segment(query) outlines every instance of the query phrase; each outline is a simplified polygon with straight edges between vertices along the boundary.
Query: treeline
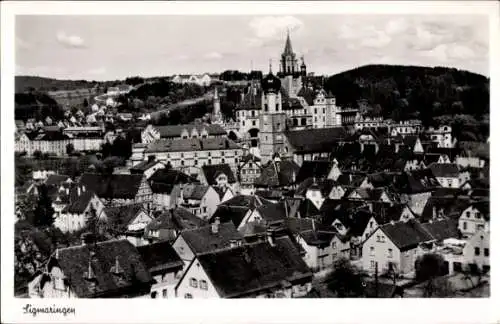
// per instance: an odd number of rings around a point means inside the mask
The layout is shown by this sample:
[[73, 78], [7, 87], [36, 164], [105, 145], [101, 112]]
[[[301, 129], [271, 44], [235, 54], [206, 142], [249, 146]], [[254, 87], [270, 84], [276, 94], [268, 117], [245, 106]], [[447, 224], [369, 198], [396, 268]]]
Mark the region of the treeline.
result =
[[30, 118], [34, 118], [38, 120], [42, 120], [49, 116], [53, 120], [59, 120], [63, 118], [64, 112], [60, 106], [52, 97], [45, 93], [39, 92], [30, 92], [26, 93], [15, 93], [15, 119], [26, 120]]
[[260, 80], [264, 77], [262, 71], [252, 71], [248, 73], [242, 72], [235, 70], [225, 70], [220, 76], [220, 80], [225, 81], [234, 81], [255, 80]]
[[44, 92], [62, 90], [73, 90], [85, 88], [91, 88], [98, 84], [98, 81], [75, 80], [61, 80], [49, 78], [34, 76], [15, 76], [15, 93], [35, 90]]
[[470, 115], [480, 121], [484, 115], [489, 113], [489, 79], [481, 75], [451, 68], [386, 65], [368, 65], [351, 70], [329, 77], [326, 81], [324, 86], [326, 91], [331, 91], [336, 97], [339, 106], [357, 106], [360, 99], [366, 101], [371, 114], [397, 120], [412, 118], [420, 118], [426, 125], [431, 123], [434, 117], [444, 115], [454, 115], [459, 114]]
[[208, 113], [211, 113], [213, 110], [213, 106], [211, 101], [202, 101], [204, 102], [199, 102], [192, 105], [177, 108], [171, 110], [167, 113], [161, 114], [158, 118], [154, 118], [151, 122], [155, 125], [170, 125], [187, 124], [191, 123], [197, 119], [202, 118]]

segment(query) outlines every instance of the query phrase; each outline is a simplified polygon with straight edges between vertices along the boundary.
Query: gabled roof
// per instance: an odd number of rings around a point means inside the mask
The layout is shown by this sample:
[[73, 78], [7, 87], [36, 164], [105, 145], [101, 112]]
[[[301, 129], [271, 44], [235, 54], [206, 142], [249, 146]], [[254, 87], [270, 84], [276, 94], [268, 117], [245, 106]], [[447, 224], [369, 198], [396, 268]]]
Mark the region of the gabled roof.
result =
[[110, 226], [112, 226], [114, 230], [119, 231], [124, 231], [127, 227], [134, 219], [140, 212], [144, 210], [143, 204], [131, 204], [129, 205], [125, 205], [113, 207], [107, 207], [103, 210], [108, 220]]
[[348, 133], [346, 127], [335, 127], [331, 128], [323, 128], [299, 130], [285, 132], [285, 136], [295, 152], [329, 152], [332, 150], [332, 146], [347, 137]]
[[239, 149], [240, 147], [233, 141], [224, 137], [216, 137], [214, 138], [192, 138], [182, 139], [178, 138], [174, 139], [162, 139], [157, 141], [151, 142], [145, 150], [147, 153], [164, 152], [182, 152], [197, 151], [220, 150], [226, 150]]
[[210, 188], [211, 187], [207, 185], [197, 184], [186, 184], [182, 190], [183, 197], [185, 200], [190, 199], [197, 200], [201, 200], [205, 195]]
[[445, 199], [441, 197], [431, 197], [427, 202], [425, 206], [419, 219], [422, 222], [426, 222], [430, 220], [434, 217], [434, 211], [438, 217], [442, 214], [445, 217], [457, 219], [459, 218], [463, 210], [470, 206], [470, 199], [456, 199], [458, 198]]
[[416, 247], [421, 243], [422, 243], [434, 240], [434, 238], [425, 229], [418, 221], [412, 219], [405, 222], [403, 221], [385, 224], [379, 227], [387, 236], [397, 247], [401, 252], [405, 251], [410, 250]]
[[186, 209], [182, 207], [177, 207], [177, 208], [166, 211], [156, 218], [151, 223], [147, 225], [147, 230], [154, 230], [167, 229], [179, 231], [189, 229], [197, 228], [201, 226], [205, 226], [207, 222], [196, 216]]
[[399, 204], [389, 205], [385, 203], [373, 203], [373, 214], [376, 220], [379, 225], [390, 223], [392, 221], [399, 221], [404, 210], [406, 207], [413, 214], [410, 208], [405, 204]]
[[212, 227], [217, 225], [213, 224], [193, 229], [186, 230], [181, 232], [180, 235], [186, 242], [193, 252], [195, 254], [209, 253], [221, 249], [227, 248], [231, 246], [231, 242], [236, 240], [239, 241], [243, 240], [243, 236], [236, 230], [236, 228], [232, 222], [219, 223], [217, 234], [212, 232]]
[[308, 88], [310, 87], [303, 86], [299, 91], [297, 94], [298, 97], [300, 97], [304, 98], [309, 106], [312, 106], [314, 103], [315, 93], [314, 89]]
[[174, 271], [181, 270], [183, 266], [183, 262], [175, 250], [172, 246], [168, 241], [160, 242], [136, 247], [150, 273], [154, 273], [161, 270]]
[[160, 133], [160, 138], [168, 138], [181, 137], [182, 132], [186, 129], [190, 135], [194, 128], [200, 134], [204, 128], [210, 136], [225, 135], [226, 131], [218, 124], [188, 124], [186, 125], [176, 125], [156, 126], [153, 127]]
[[[64, 274], [72, 292], [80, 298], [93, 298], [114, 296], [118, 297], [120, 291], [147, 290], [143, 293], [148, 293], [152, 282], [152, 278], [141, 256], [133, 245], [126, 240], [113, 240], [89, 245], [82, 245], [59, 249], [56, 255], [59, 257], [52, 262], [61, 269]], [[92, 273], [95, 278], [95, 288], [92, 288], [92, 284], [90, 280], [85, 280], [85, 275], [88, 271], [89, 267], [89, 260], [91, 260]], [[119, 277], [111, 271], [117, 260], [123, 273]], [[91, 251], [93, 255], [91, 258]]]
[[71, 177], [66, 175], [52, 174], [50, 175], [49, 175], [45, 181], [45, 184], [48, 186], [58, 186], [62, 183], [66, 181], [71, 179]]
[[129, 199], [134, 199], [137, 194], [143, 178], [143, 175], [123, 174], [116, 174], [106, 175], [90, 173], [86, 173], [81, 176], [79, 183], [80, 185], [84, 185], [90, 190], [94, 191], [99, 198]]
[[130, 168], [131, 172], [142, 173], [152, 167], [158, 163], [162, 163], [162, 162], [155, 160], [149, 160], [151, 161], [145, 160], [147, 161], [143, 161], [136, 165]]
[[289, 160], [283, 160], [278, 162], [276, 161], [271, 161], [267, 165], [263, 167], [261, 174], [254, 182], [255, 186], [270, 187], [277, 187], [288, 186], [294, 183], [296, 174], [299, 170], [299, 166], [293, 161]]
[[228, 164], [213, 164], [211, 165], [203, 165], [202, 167], [202, 171], [206, 179], [208, 184], [212, 186], [217, 184], [216, 183], [216, 179], [220, 174], [224, 174], [226, 175], [228, 179], [228, 183], [235, 183], [236, 181], [234, 174], [232, 170]]
[[298, 210], [300, 215], [300, 217], [307, 217], [318, 216], [320, 213], [319, 209], [308, 199], [303, 199], [300, 203]]
[[421, 169], [419, 170], [407, 171], [401, 174], [398, 178], [395, 184], [396, 188], [401, 192], [409, 194], [414, 194], [418, 193], [431, 191], [441, 187], [439, 183], [430, 169]]
[[[244, 297], [264, 290], [281, 287], [288, 287], [290, 283], [311, 281], [312, 274], [297, 250], [282, 244], [271, 245], [266, 242], [260, 242], [229, 249], [222, 250], [198, 256], [197, 259], [207, 274], [218, 293], [220, 297], [227, 298]], [[288, 239], [284, 237], [276, 240]]]
[[431, 221], [427, 223], [422, 224], [422, 227], [436, 240], [441, 241], [445, 239], [452, 238], [458, 238], [460, 234], [458, 228], [458, 220], [449, 218], [450, 219], [444, 219], [436, 221]]
[[199, 182], [194, 178], [180, 171], [173, 169], [168, 169], [165, 168], [157, 170], [149, 179], [149, 182], [153, 193], [161, 193], [170, 194], [174, 186], [178, 184], [195, 183]]
[[70, 198], [70, 202], [62, 211], [62, 213], [78, 214], [82, 214], [89, 205], [91, 200], [94, 195], [95, 194], [91, 191], [84, 191], [86, 192], [81, 192], [79, 196], [73, 197]]
[[320, 191], [323, 196], [328, 196], [332, 189], [336, 185], [336, 181], [329, 179], [320, 179], [318, 180], [314, 178], [307, 178], [299, 184], [295, 192], [295, 195], [304, 196], [308, 190], [313, 190], [315, 189]]
[[256, 211], [258, 211], [263, 220], [270, 223], [279, 222], [284, 221], [287, 217], [288, 209], [287, 211], [288, 206], [282, 202], [277, 203], [268, 204], [257, 207]]

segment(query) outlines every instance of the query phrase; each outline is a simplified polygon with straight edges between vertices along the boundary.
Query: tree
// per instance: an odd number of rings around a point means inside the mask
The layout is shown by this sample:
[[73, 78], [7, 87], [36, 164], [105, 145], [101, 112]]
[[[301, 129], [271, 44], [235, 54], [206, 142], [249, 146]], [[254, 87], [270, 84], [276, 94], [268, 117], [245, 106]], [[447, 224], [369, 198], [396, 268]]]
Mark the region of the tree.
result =
[[66, 146], [66, 151], [67, 155], [71, 155], [74, 151], [74, 145], [72, 143], [68, 143]]
[[333, 266], [333, 271], [328, 276], [326, 280], [328, 289], [336, 293], [338, 297], [362, 297], [364, 293], [363, 280], [363, 273], [355, 266], [351, 264], [349, 260], [343, 258], [336, 261]]
[[54, 210], [52, 206], [52, 202], [48, 192], [48, 187], [44, 184], [38, 186], [39, 197], [37, 205], [34, 212], [34, 225], [38, 227], [48, 227], [52, 225], [54, 221], [53, 214], [54, 216]]
[[435, 295], [436, 290], [435, 279], [446, 274], [446, 265], [442, 256], [437, 254], [427, 253], [420, 257], [415, 261], [415, 266], [416, 280], [422, 282], [426, 281], [426, 284], [424, 288], [424, 297], [431, 297]]
[[42, 152], [39, 150], [37, 150], [33, 152], [33, 155], [35, 159], [40, 160], [42, 157]]
[[84, 98], [83, 101], [83, 107], [86, 108], [89, 106], [89, 103], [87, 98]]

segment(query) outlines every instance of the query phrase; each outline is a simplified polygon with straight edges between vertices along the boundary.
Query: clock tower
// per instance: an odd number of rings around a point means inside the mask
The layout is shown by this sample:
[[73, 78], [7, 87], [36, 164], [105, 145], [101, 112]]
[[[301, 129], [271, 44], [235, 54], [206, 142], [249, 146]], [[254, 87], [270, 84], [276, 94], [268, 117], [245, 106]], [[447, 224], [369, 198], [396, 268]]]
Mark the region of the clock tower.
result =
[[284, 134], [286, 123], [286, 114], [282, 109], [281, 86], [281, 80], [273, 74], [270, 64], [270, 70], [268, 75], [262, 79], [261, 86], [263, 91], [262, 94], [262, 110], [260, 116], [260, 128], [259, 137], [261, 161], [264, 164], [272, 160], [276, 153], [281, 154], [284, 148]]

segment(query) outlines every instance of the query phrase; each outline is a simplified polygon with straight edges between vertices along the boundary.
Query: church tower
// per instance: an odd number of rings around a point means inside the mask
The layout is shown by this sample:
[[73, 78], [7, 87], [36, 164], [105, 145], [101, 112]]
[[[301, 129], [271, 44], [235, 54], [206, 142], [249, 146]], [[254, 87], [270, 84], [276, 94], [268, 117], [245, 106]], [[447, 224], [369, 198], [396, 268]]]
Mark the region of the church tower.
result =
[[223, 122], [220, 105], [220, 99], [219, 97], [217, 88], [216, 87], [214, 91], [213, 103], [212, 122], [214, 124], [222, 124]]
[[259, 136], [261, 161], [264, 164], [272, 160], [276, 153], [281, 153], [284, 148], [284, 137], [283, 132], [285, 131], [286, 123], [286, 114], [282, 109], [281, 86], [281, 81], [277, 77], [273, 75], [270, 64], [270, 70], [268, 75], [262, 79], [261, 86], [263, 91], [262, 96], [262, 111], [260, 115], [260, 129]]
[[289, 97], [295, 97], [302, 86], [303, 73], [306, 73], [306, 67], [304, 62], [302, 59], [302, 64], [299, 69], [298, 61], [296, 55], [293, 51], [289, 30], [287, 34], [284, 50], [281, 55], [280, 66], [280, 70], [277, 75], [281, 80], [282, 85], [286, 92]]

